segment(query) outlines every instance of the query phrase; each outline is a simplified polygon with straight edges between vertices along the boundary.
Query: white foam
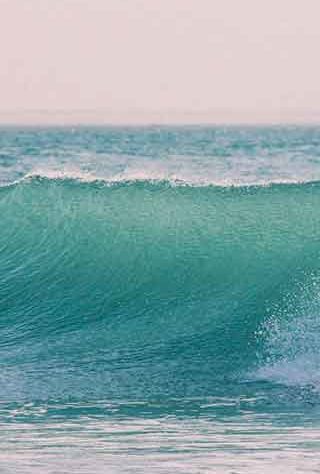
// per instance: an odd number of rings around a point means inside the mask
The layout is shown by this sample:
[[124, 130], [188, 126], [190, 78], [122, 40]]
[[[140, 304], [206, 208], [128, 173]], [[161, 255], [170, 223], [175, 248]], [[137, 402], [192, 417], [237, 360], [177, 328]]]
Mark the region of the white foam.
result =
[[269, 365], [262, 367], [256, 372], [255, 377], [261, 379], [283, 384], [290, 386], [303, 386], [310, 385], [320, 391], [320, 355], [311, 352], [310, 354], [300, 355], [291, 360], [287, 360], [285, 359]]
[[102, 173], [98, 173], [75, 168], [62, 168], [36, 167], [17, 178], [8, 178], [0, 180], [0, 187], [5, 187], [14, 185], [20, 182], [37, 178], [41, 178], [51, 180], [72, 180], [85, 183], [98, 182], [103, 182], [107, 184], [112, 184], [128, 182], [140, 182], [144, 181], [155, 182], [167, 182], [175, 186], [185, 186], [185, 185], [197, 187], [215, 186], [220, 187], [266, 187], [277, 184], [306, 184], [318, 181], [313, 179], [292, 178], [288, 179], [276, 178], [268, 180], [264, 179], [249, 180], [245, 180], [228, 177], [222, 178], [218, 178], [193, 175], [189, 173], [169, 173], [164, 170], [150, 170], [143, 168], [127, 169], [121, 173], [106, 175]]
[[319, 318], [320, 304], [319, 279], [313, 276], [307, 284], [299, 290], [297, 295], [293, 296], [290, 304], [283, 310], [272, 316], [263, 326], [258, 334], [258, 338], [263, 344], [267, 356], [261, 366], [255, 373], [255, 378], [291, 385], [311, 385], [320, 390], [320, 322]]

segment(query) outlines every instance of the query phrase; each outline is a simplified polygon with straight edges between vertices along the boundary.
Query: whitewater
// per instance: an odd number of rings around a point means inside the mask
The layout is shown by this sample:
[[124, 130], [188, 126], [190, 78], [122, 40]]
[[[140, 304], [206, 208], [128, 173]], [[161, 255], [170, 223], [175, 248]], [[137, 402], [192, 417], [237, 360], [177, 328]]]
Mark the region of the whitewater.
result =
[[320, 420], [320, 128], [303, 126], [261, 127], [146, 127], [1, 127], [0, 134], [0, 467], [3, 473], [191, 473], [212, 473], [223, 474], [319, 472]]

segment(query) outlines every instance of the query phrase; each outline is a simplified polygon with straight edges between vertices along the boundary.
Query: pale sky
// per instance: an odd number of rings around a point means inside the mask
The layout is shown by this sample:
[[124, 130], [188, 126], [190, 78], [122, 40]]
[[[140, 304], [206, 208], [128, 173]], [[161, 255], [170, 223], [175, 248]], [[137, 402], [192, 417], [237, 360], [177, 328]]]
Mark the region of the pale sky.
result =
[[0, 0], [0, 122], [53, 120], [70, 122], [93, 121], [112, 122], [211, 121], [320, 120], [320, 0]]

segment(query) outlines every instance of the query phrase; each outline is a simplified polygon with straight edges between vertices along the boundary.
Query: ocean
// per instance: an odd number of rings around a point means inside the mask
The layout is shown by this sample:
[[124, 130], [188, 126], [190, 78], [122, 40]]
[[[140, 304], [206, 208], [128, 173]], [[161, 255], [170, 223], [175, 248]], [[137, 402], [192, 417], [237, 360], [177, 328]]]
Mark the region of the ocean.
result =
[[0, 471], [6, 474], [75, 474], [108, 473], [196, 474], [317, 473], [320, 466], [320, 128], [304, 126], [242, 127], [150, 127], [1, 127], [0, 138]]

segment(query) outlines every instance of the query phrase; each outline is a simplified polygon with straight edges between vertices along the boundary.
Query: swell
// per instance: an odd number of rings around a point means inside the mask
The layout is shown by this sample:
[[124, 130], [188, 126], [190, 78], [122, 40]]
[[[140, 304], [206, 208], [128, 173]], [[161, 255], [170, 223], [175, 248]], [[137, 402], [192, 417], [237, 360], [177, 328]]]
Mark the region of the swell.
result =
[[264, 335], [257, 339], [257, 333], [269, 319], [271, 308], [276, 308], [280, 318], [288, 313], [288, 300], [319, 271], [320, 188], [319, 183], [247, 187], [173, 186], [167, 182], [123, 182], [109, 186], [102, 182], [81, 183], [76, 180], [55, 180], [34, 178], [0, 190], [1, 233], [0, 239], [0, 346], [2, 365], [2, 396], [37, 397], [96, 394], [124, 396], [154, 394], [208, 394], [218, 387], [230, 383], [260, 363], [267, 344]]

